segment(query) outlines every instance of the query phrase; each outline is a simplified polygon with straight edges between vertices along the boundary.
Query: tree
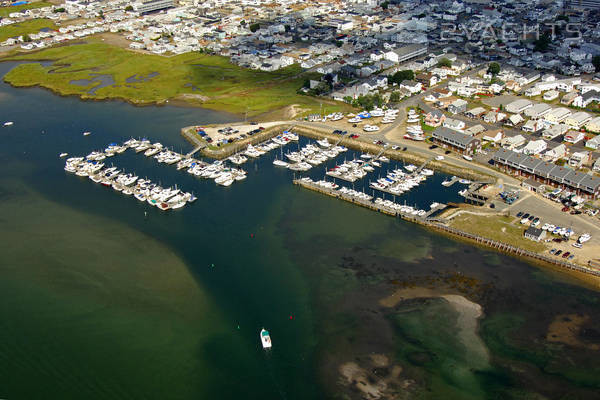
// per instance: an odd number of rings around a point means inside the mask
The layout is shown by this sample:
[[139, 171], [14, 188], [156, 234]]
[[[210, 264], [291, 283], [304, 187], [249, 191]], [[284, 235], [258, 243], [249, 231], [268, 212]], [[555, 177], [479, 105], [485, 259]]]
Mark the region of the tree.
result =
[[132, 12], [130, 11], [134, 11], [134, 9], [132, 5], [129, 5], [125, 7], [125, 11]]
[[254, 33], [255, 32], [259, 29], [260, 29], [260, 24], [256, 23], [249, 25], [249, 27], [250, 31]]
[[595, 69], [596, 72], [600, 72], [600, 55], [597, 55], [592, 58], [592, 64], [594, 65]]
[[444, 57], [440, 59], [437, 64], [438, 67], [446, 67], [450, 68], [452, 66], [452, 62], [447, 58]]
[[246, 26], [246, 21], [245, 20], [241, 20], [240, 23], [240, 24], [242, 27]]
[[393, 91], [390, 96], [389, 101], [393, 103], [396, 103], [400, 101], [400, 93], [397, 91]]
[[66, 12], [65, 8], [59, 7], [61, 8], [57, 8], [53, 9], [53, 12], [56, 13], [62, 13]]
[[341, 47], [343, 46], [343, 42], [338, 40], [336, 41], [335, 42], [336, 47], [340, 48]]
[[500, 66], [497, 62], [493, 62], [489, 64], [487, 72], [493, 75], [497, 75], [500, 71]]
[[387, 1], [383, 1], [385, 2], [381, 3], [381, 7], [383, 10], [387, 10], [389, 5], [389, 2]]
[[533, 51], [543, 52], [547, 51], [549, 47], [551, 40], [550, 35], [547, 33], [543, 33], [538, 39], [533, 42], [535, 46]]
[[391, 84], [395, 83], [398, 84], [405, 80], [413, 80], [414, 78], [414, 72], [411, 70], [402, 70], [395, 73], [395, 74], [388, 78], [388, 83]]
[[29, 35], [25, 34], [22, 37], [23, 42], [31, 42], [32, 40]]

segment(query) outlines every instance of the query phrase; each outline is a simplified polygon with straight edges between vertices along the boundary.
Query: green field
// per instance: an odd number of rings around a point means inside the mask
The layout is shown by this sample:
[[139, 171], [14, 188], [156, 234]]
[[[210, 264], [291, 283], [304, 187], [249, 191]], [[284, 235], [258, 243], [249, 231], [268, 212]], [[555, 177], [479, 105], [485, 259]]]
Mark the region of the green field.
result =
[[4, 41], [9, 38], [23, 35], [27, 34], [38, 33], [41, 29], [46, 28], [53, 29], [53, 30], [57, 29], [56, 25], [49, 19], [34, 19], [1, 27], [0, 30], [0, 41]]
[[451, 220], [450, 226], [464, 231], [509, 244], [527, 250], [535, 252], [542, 252], [546, 250], [546, 245], [527, 239], [523, 235], [526, 227], [517, 223], [513, 225], [514, 218], [495, 215], [487, 216], [467, 214], [461, 214]]
[[48, 2], [42, 1], [35, 2], [16, 6], [0, 7], [0, 17], [7, 17], [11, 13], [23, 10], [29, 9], [40, 8], [48, 6], [52, 6], [52, 4]]
[[[83, 44], [52, 48], [29, 54], [11, 56], [11, 60], [49, 60], [56, 61], [52, 66], [44, 67], [40, 63], [22, 64], [10, 71], [3, 79], [15, 86], [43, 86], [64, 95], [78, 95], [84, 98], [102, 99], [119, 98], [139, 104], [161, 103], [170, 99], [177, 99], [192, 103], [200, 104], [204, 107], [241, 114], [256, 115], [294, 104], [306, 113], [319, 109], [319, 100], [308, 96], [299, 95], [295, 92], [301, 87], [308, 76], [296, 65], [273, 72], [253, 71], [230, 64], [228, 58], [197, 53], [188, 53], [170, 57], [134, 52], [91, 39]], [[88, 86], [72, 85], [71, 80], [91, 79], [96, 74], [107, 74], [113, 77], [116, 84], [96, 90], [95, 96], [87, 93], [100, 82], [92, 82]], [[129, 82], [125, 81], [134, 75], [148, 77], [149, 73], [157, 75], [140, 82]], [[348, 108], [343, 104], [336, 104], [327, 108]]]

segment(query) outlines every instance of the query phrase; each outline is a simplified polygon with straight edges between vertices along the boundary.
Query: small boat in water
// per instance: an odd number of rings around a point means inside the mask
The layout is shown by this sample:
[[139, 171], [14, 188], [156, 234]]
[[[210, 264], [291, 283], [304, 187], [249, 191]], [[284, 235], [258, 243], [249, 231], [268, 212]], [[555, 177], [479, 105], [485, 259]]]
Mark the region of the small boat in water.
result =
[[83, 132], [83, 136], [87, 136], [91, 134], [91, 132], [87, 131], [85, 132]]
[[262, 345], [264, 349], [267, 349], [272, 347], [272, 344], [270, 336], [268, 331], [263, 328], [260, 333], [260, 337]]
[[62, 158], [66, 157], [68, 154], [69, 153], [62, 152], [64, 153], [60, 153], [59, 157]]
[[8, 121], [3, 124], [5, 126], [12, 126], [13, 124], [13, 122], [12, 121]]

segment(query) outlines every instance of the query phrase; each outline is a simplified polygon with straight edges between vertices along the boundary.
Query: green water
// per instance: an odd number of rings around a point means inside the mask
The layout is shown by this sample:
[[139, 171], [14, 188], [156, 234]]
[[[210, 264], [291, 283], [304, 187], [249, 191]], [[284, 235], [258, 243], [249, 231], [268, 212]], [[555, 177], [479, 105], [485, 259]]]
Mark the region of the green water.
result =
[[[595, 398], [600, 386], [597, 352], [589, 348], [600, 342], [594, 330], [600, 320], [599, 295], [555, 273], [551, 274], [510, 258], [460, 244], [406, 223], [295, 187], [290, 172], [272, 168], [272, 155], [245, 165], [249, 178], [226, 189], [128, 152], [109, 162], [166, 184], [177, 184], [200, 197], [196, 203], [175, 212], [166, 213], [64, 172], [58, 153], [84, 154], [132, 136], [145, 136], [186, 152], [190, 148], [178, 134], [179, 127], [196, 123], [223, 122], [233, 117], [203, 110], [168, 107], [136, 108], [118, 102], [90, 103], [55, 96], [38, 89], [16, 90], [0, 83], [0, 121], [14, 120], [14, 127], [0, 127], [0, 201], [0, 398], [13, 399], [241, 399], [270, 399], [363, 398], [362, 393], [346, 381], [339, 369], [350, 361], [369, 371], [372, 354], [384, 355], [399, 372], [394, 378], [373, 375], [373, 381], [386, 380], [382, 398], [463, 399], [500, 398]], [[481, 323], [463, 318], [456, 307], [439, 297], [402, 301], [393, 307], [383, 307], [379, 301], [403, 287], [429, 287], [434, 293], [462, 295], [484, 307]], [[574, 313], [588, 316], [578, 348], [545, 340], [547, 329], [556, 316]], [[424, 207], [433, 201], [457, 201], [456, 191], [443, 190], [441, 174], [399, 201]], [[257, 334], [263, 326], [272, 333], [273, 351], [263, 351]], [[0, 72], [5, 73], [12, 65], [2, 63]], [[324, 170], [314, 170], [313, 177], [321, 177]]]

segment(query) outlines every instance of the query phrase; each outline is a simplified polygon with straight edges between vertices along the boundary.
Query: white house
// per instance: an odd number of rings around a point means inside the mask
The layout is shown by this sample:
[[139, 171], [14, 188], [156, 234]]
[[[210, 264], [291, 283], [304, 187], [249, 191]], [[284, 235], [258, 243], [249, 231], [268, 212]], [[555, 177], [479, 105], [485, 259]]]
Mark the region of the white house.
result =
[[553, 148], [549, 149], [543, 154], [543, 158], [545, 161], [554, 162], [560, 158], [564, 158], [567, 154], [567, 148], [564, 143], [563, 145], [562, 143]]
[[544, 140], [540, 139], [538, 140], [531, 140], [522, 150], [524, 154], [529, 155], [535, 155], [540, 154], [546, 150], [547, 148], [547, 144]]
[[596, 150], [600, 148], [600, 135], [596, 136], [595, 136], [586, 142], [585, 145], [586, 147], [591, 149]]
[[564, 140], [565, 142], [572, 143], [574, 144], [579, 142], [584, 139], [585, 136], [583, 132], [575, 131], [571, 130], [565, 135]]

